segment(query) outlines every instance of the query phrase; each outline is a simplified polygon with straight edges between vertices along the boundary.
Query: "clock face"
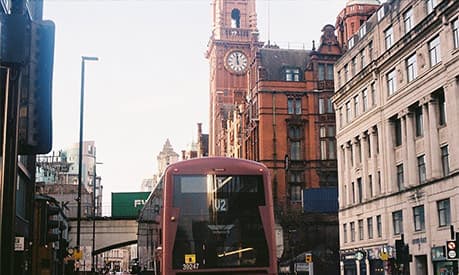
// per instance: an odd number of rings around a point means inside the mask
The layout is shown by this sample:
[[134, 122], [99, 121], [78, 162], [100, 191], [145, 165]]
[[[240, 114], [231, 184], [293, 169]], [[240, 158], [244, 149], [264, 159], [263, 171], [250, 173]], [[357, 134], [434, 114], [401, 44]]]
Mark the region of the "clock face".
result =
[[241, 51], [232, 51], [227, 55], [226, 62], [228, 69], [236, 73], [241, 73], [245, 72], [246, 69], [248, 64], [248, 60], [246, 55]]

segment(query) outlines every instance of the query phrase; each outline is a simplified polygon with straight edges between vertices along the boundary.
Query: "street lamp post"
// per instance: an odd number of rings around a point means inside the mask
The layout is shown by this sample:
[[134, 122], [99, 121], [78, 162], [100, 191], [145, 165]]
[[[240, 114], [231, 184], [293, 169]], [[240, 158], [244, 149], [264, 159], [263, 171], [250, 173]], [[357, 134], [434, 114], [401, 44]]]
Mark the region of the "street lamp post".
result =
[[80, 233], [81, 225], [81, 200], [82, 178], [82, 161], [83, 153], [82, 149], [83, 145], [83, 125], [84, 95], [84, 91], [85, 69], [85, 61], [96, 61], [99, 59], [96, 57], [81, 56], [81, 82], [80, 105], [80, 119], [79, 132], [80, 130], [79, 137], [79, 151], [78, 174], [78, 185], [77, 208], [77, 239], [76, 244], [78, 252], [80, 249], [80, 239], [81, 231]]

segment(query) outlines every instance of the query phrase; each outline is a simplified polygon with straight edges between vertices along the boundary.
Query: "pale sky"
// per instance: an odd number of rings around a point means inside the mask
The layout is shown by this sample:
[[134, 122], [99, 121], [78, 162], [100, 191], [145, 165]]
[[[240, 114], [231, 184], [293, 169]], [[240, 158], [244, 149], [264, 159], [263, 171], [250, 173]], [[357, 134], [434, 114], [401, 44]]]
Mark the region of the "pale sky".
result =
[[[203, 132], [208, 134], [209, 86], [209, 66], [205, 54], [211, 33], [211, 0], [44, 0], [44, 18], [54, 21], [56, 28], [53, 91], [53, 151], [65, 148], [79, 141], [79, 116], [81, 69], [81, 56], [97, 56], [99, 61], [87, 61], [85, 68], [85, 81], [84, 140], [95, 140], [97, 149], [97, 160], [104, 163], [96, 168], [104, 186], [103, 201], [104, 214], [110, 212], [111, 192], [139, 192], [142, 179], [150, 177], [157, 172], [156, 157], [169, 137], [175, 152], [180, 154], [196, 137], [197, 122], [203, 122]], [[344, 8], [346, 0], [257, 0], [258, 27], [261, 41], [275, 43], [283, 47], [312, 49], [312, 40], [319, 41], [322, 27], [327, 24], [334, 24], [339, 11]]]

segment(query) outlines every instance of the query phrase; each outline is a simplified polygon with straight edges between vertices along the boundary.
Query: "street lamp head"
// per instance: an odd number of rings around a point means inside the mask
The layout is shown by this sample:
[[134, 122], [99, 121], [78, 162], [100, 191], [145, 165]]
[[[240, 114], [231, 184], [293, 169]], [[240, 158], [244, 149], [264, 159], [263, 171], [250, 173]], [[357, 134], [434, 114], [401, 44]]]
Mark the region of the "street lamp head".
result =
[[82, 56], [82, 61], [98, 61], [98, 57], [84, 56]]

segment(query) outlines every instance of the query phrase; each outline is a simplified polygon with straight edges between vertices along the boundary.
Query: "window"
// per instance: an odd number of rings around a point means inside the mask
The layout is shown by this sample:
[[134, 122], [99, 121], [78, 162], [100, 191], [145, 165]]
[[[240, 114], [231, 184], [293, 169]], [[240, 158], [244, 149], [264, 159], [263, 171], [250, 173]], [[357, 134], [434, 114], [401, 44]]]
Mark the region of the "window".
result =
[[373, 131], [375, 132], [373, 132], [375, 136], [376, 150], [376, 154], [379, 154], [379, 134], [377, 126], [374, 126]]
[[403, 221], [402, 210], [400, 210], [392, 213], [393, 227], [394, 236], [395, 235], [402, 234], [403, 232]]
[[446, 104], [444, 96], [444, 92], [442, 91], [438, 97], [439, 113], [439, 125], [441, 126], [445, 126], [446, 124]]
[[341, 85], [341, 70], [337, 72], [338, 86], [339, 88]]
[[288, 81], [296, 81], [294, 82], [300, 81], [300, 70], [297, 68], [286, 68], [285, 71], [285, 80]]
[[395, 146], [398, 146], [402, 145], [402, 133], [401, 124], [401, 120], [398, 118], [399, 119], [395, 119], [394, 123], [395, 133]]
[[326, 77], [325, 75], [326, 80], [334, 80], [334, 65], [332, 64], [326, 64]]
[[354, 98], [354, 117], [358, 116], [359, 114], [359, 97], [357, 94]]
[[390, 96], [394, 94], [396, 89], [396, 74], [395, 69], [394, 69], [387, 73], [386, 78], [388, 94]]
[[331, 98], [328, 98], [327, 101], [327, 113], [334, 113], [333, 102]]
[[455, 19], [452, 23], [453, 33], [454, 44], [454, 48], [459, 48], [459, 19]]
[[231, 27], [234, 28], [240, 28], [240, 11], [237, 9], [233, 9], [231, 13]]
[[319, 114], [324, 114], [325, 112], [325, 99], [323, 98], [319, 98]]
[[348, 40], [348, 48], [350, 49], [354, 46], [355, 42], [354, 37], [350, 37], [352, 38]]
[[368, 131], [366, 131], [367, 136], [368, 136], [367, 140], [368, 146], [367, 144], [368, 151], [367, 149], [368, 158], [371, 158], [371, 139], [370, 135]]
[[363, 179], [359, 178], [357, 180], [357, 197], [358, 201], [356, 202], [360, 203], [362, 202], [363, 196], [362, 184], [362, 180]]
[[403, 164], [400, 164], [396, 166], [397, 174], [397, 187], [399, 191], [403, 190], [404, 188], [404, 173]]
[[329, 98], [319, 98], [319, 114], [330, 113], [334, 113], [333, 107], [333, 103], [331, 99]]
[[289, 191], [290, 201], [293, 202], [301, 202], [301, 186], [299, 185], [293, 184], [289, 184]]
[[367, 32], [366, 25], [364, 22], [359, 29], [359, 37], [362, 38]]
[[356, 157], [357, 157], [356, 159], [357, 163], [361, 164], [362, 160], [362, 145], [361, 140], [356, 137], [356, 142], [355, 146], [357, 151]]
[[406, 59], [407, 78], [408, 82], [410, 82], [416, 78], [417, 76], [417, 66], [416, 59], [416, 55], [415, 53]]
[[415, 117], [416, 137], [419, 137], [423, 136], [423, 115], [422, 108], [423, 107], [419, 106], [415, 109]]
[[370, 93], [371, 91], [371, 96], [372, 106], [375, 106], [376, 104], [376, 86], [374, 82], [372, 84], [371, 82], [370, 89], [371, 87]]
[[335, 153], [336, 149], [335, 132], [335, 127], [333, 126], [321, 126], [319, 132], [320, 130], [320, 140], [321, 154], [321, 158], [322, 160], [331, 159], [336, 159], [336, 155]]
[[369, 239], [373, 239], [373, 217], [369, 217], [368, 219], [367, 217], [367, 225], [368, 237]]
[[393, 34], [393, 30], [392, 26], [390, 27], [384, 31], [385, 42], [385, 46], [387, 50], [388, 49], [393, 45], [394, 39]]
[[431, 66], [433, 66], [441, 62], [440, 45], [440, 38], [437, 34], [437, 36], [429, 42], [429, 53]]
[[372, 175], [369, 175], [368, 178], [368, 185], [370, 198], [373, 197], [373, 188]]
[[354, 242], [355, 240], [355, 222], [351, 222], [350, 224], [351, 238], [351, 242]]
[[291, 97], [292, 98], [288, 98], [288, 114], [301, 114], [301, 98], [297, 98]]
[[346, 83], [348, 80], [348, 64], [347, 64], [345, 65], [344, 66], [344, 79]]
[[371, 61], [373, 58], [373, 43], [371, 40], [368, 45], [369, 57]]
[[404, 23], [405, 33], [407, 33], [412, 29], [413, 25], [413, 13], [411, 7], [410, 9], [406, 11], [403, 15], [403, 19]]
[[359, 220], [358, 221], [358, 225], [359, 229], [358, 227], [359, 233], [359, 240], [363, 240], [364, 238], [364, 229], [363, 220], [361, 219]]
[[444, 145], [446, 146], [441, 147], [441, 154], [442, 168], [443, 176], [447, 176], [448, 175], [450, 170], [449, 169], [449, 156], [448, 145]]
[[339, 110], [339, 124], [342, 129], [343, 126], [343, 108], [342, 106]]
[[301, 133], [302, 131], [301, 127], [297, 126], [289, 126], [289, 130], [288, 135], [289, 139], [290, 151], [290, 156], [291, 160], [300, 160], [301, 158], [301, 143], [302, 135]]
[[377, 235], [378, 237], [382, 237], [382, 226], [381, 215], [377, 215], [379, 216], [376, 216], [377, 228]]
[[355, 203], [356, 201], [355, 190], [355, 183], [353, 182], [351, 183], [352, 191], [351, 189], [352, 193], [352, 203], [356, 204]]
[[[354, 166], [354, 159], [353, 150], [354, 150], [353, 146], [351, 142], [349, 142], [349, 151], [350, 149], [349, 153], [351, 164], [351, 166]], [[354, 201], [355, 203], [355, 200]]]
[[419, 182], [422, 184], [426, 182], [426, 170], [425, 157], [426, 156], [422, 155], [417, 158], [418, 168]]
[[413, 207], [413, 211], [414, 229], [416, 232], [425, 230], [425, 222], [424, 211], [424, 207], [422, 204], [421, 206]]
[[438, 0], [426, 0], [426, 3], [427, 13], [431, 13], [434, 9], [438, 3]]
[[367, 89], [364, 89], [362, 92], [362, 102], [363, 112], [366, 112], [368, 108], [368, 100]]
[[386, 7], [382, 6], [381, 7], [377, 12], [377, 17], [378, 21], [381, 21], [382, 17], [383, 18], [385, 14], [385, 8]]
[[344, 243], [347, 243], [348, 242], [347, 229], [347, 224], [343, 224], [343, 239]]
[[356, 57], [352, 58], [351, 63], [351, 74], [353, 77], [356, 73], [356, 58], [354, 58]]
[[325, 65], [323, 64], [318, 64], [318, 80], [321, 81], [325, 79]]
[[445, 199], [443, 200], [437, 201], [437, 207], [438, 215], [439, 227], [448, 226], [451, 224], [450, 209], [450, 201], [449, 199]]
[[360, 53], [360, 64], [362, 70], [365, 66], [366, 65], [365, 60], [365, 50], [361, 50]]
[[348, 123], [350, 121], [351, 117], [351, 103], [348, 101], [346, 104], [346, 123]]

